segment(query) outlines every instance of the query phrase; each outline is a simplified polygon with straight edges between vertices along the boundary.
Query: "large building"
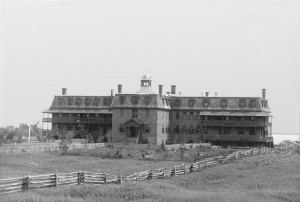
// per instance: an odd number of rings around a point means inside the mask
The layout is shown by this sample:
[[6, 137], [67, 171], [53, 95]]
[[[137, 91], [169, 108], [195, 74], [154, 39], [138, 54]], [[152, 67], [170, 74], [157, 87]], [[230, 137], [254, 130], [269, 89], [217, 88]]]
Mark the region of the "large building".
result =
[[163, 143], [188, 143], [211, 142], [212, 144], [228, 146], [273, 146], [271, 115], [265, 89], [262, 90], [262, 97], [220, 97], [216, 96], [210, 97], [207, 91], [200, 97], [182, 96], [177, 94], [175, 85], [171, 85], [171, 91], [163, 95], [163, 86], [159, 84], [159, 93], [152, 92], [151, 78], [147, 73], [142, 76], [139, 92], [128, 94], [122, 93], [122, 85], [118, 85], [118, 93], [114, 95], [112, 90], [110, 96], [71, 96], [67, 95], [67, 89], [63, 89], [62, 95], [54, 96], [50, 109], [43, 112], [43, 127], [44, 131], [51, 129], [54, 135], [54, 130], [62, 132], [65, 131], [71, 131], [78, 133], [79, 125], [84, 125], [88, 132], [94, 137], [92, 141], [99, 142], [103, 141], [107, 137], [113, 142], [126, 142], [160, 144]]

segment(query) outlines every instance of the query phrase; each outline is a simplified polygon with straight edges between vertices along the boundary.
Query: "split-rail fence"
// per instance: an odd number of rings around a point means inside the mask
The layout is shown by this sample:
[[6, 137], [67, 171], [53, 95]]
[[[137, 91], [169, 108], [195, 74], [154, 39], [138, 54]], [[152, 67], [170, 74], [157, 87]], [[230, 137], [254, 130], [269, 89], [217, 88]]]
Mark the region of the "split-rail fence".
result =
[[[59, 151], [59, 147], [61, 147], [58, 144], [56, 145], [35, 146], [27, 147], [22, 146], [12, 147], [14, 146], [6, 147], [0, 147], [0, 154], [10, 154], [28, 152], [46, 152]], [[97, 147], [105, 147], [105, 143], [88, 143], [84, 144], [74, 144], [68, 145], [69, 149], [69, 150], [84, 149], [94, 149]]]
[[170, 168], [151, 169], [143, 172], [137, 173], [127, 176], [117, 175], [113, 175], [105, 173], [98, 173], [82, 171], [67, 173], [57, 173], [30, 176], [32, 175], [21, 177], [6, 179], [0, 179], [0, 194], [5, 194], [10, 193], [27, 191], [32, 190], [49, 188], [65, 186], [85, 184], [121, 184], [130, 181], [139, 181], [159, 179], [165, 179], [173, 177], [198, 171], [205, 168], [210, 167], [214, 165], [224, 164], [230, 162], [230, 160], [245, 156], [269, 153], [272, 152], [272, 148], [253, 148], [246, 150], [239, 150], [234, 152], [229, 155], [210, 158], [207, 158], [201, 161], [186, 164], [176, 165]]

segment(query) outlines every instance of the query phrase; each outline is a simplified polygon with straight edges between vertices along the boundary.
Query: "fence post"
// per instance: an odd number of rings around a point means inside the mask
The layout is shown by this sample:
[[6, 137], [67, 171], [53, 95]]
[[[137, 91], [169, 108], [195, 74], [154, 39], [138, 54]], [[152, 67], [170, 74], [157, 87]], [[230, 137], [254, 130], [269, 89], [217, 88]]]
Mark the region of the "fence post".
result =
[[55, 187], [58, 187], [58, 171], [56, 169], [55, 178]]
[[78, 177], [78, 185], [81, 184], [81, 172], [79, 171], [77, 175]]
[[135, 173], [136, 179], [137, 182], [139, 180], [139, 176], [138, 173]]
[[165, 178], [165, 171], [163, 169], [162, 174], [164, 180]]
[[174, 166], [174, 172], [173, 176], [176, 176], [176, 166]]
[[190, 172], [193, 172], [193, 163], [191, 163], [189, 168]]
[[27, 183], [28, 178], [24, 176], [22, 182], [23, 180], [22, 185], [22, 190], [25, 191], [27, 190], [28, 181]]
[[30, 190], [30, 173], [28, 173], [27, 182], [27, 190]]
[[183, 174], [186, 174], [185, 164], [182, 165], [183, 169]]
[[122, 175], [119, 175], [118, 180], [118, 182], [121, 186], [122, 182]]
[[84, 185], [85, 183], [85, 171], [83, 171], [82, 174], [82, 181]]
[[107, 177], [106, 173], [102, 174], [104, 175], [104, 184], [108, 183], [106, 182], [107, 178]]
[[153, 179], [152, 173], [152, 169], [150, 169], [149, 172], [148, 176], [148, 180]]

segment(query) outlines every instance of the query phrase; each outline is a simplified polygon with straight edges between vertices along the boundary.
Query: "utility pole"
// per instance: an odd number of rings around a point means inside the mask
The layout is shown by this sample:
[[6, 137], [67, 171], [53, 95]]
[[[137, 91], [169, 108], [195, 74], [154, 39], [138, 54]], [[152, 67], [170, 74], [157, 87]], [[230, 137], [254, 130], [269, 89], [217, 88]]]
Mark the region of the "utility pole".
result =
[[28, 138], [28, 142], [30, 142], [30, 123], [29, 125], [29, 129]]

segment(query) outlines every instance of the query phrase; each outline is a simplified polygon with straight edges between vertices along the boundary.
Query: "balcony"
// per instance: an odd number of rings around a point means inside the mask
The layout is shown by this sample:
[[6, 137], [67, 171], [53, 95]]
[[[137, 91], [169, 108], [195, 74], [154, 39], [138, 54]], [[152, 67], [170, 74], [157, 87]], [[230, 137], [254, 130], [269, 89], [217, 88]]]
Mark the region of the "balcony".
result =
[[203, 126], [222, 126], [243, 127], [264, 127], [268, 124], [263, 121], [232, 121], [214, 120], [203, 120]]
[[87, 118], [71, 117], [53, 117], [52, 120], [53, 123], [93, 123], [106, 124], [110, 124], [112, 123], [112, 119], [110, 118], [105, 118], [101, 117], [95, 118]]
[[43, 118], [43, 122], [52, 122], [52, 118]]

